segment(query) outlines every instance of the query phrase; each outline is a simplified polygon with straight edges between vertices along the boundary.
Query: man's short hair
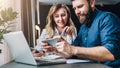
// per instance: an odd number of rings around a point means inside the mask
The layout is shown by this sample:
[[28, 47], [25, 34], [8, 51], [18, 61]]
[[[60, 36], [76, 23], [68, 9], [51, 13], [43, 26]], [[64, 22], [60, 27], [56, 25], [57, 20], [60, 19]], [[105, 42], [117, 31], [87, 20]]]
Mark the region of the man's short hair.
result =
[[[90, 1], [91, 0], [87, 0], [88, 4]], [[70, 1], [74, 1], [76, 0], [72, 0]]]

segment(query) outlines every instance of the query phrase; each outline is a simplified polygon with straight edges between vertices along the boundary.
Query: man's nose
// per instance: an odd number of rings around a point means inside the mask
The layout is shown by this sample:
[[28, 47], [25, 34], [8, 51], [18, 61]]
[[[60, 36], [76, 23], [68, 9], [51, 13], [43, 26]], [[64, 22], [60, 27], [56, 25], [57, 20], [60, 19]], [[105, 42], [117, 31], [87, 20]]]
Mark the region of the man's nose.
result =
[[80, 11], [77, 7], [75, 11], [76, 14], [80, 14]]

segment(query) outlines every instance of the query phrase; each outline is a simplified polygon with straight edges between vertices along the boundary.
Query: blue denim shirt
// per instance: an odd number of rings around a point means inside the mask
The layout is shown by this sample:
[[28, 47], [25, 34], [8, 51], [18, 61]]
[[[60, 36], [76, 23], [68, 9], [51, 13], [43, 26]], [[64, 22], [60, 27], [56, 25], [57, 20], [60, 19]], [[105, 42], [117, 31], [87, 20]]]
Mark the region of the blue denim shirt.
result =
[[93, 17], [92, 15], [91, 19], [89, 28], [86, 24], [82, 24], [79, 32], [78, 35], [72, 44], [72, 45], [86, 47], [104, 46], [106, 48], [114, 55], [115, 59], [116, 60], [112, 61], [100, 62], [102, 63], [109, 66], [116, 67], [120, 66], [120, 19], [115, 15], [109, 12], [105, 12], [97, 10], [96, 9], [93, 13]]

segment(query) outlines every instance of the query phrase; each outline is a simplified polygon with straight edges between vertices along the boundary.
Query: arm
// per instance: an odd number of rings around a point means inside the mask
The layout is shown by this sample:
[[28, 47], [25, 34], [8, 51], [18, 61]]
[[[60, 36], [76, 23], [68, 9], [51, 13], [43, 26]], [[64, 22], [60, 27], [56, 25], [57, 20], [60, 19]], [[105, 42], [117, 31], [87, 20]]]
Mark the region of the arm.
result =
[[110, 60], [110, 61], [114, 60], [114, 57], [105, 47], [101, 46], [88, 48], [84, 47], [79, 47], [73, 46], [68, 43], [64, 40], [65, 41], [60, 42], [56, 44], [58, 52], [56, 53], [66, 58], [69, 58], [74, 55], [79, 57], [86, 58], [98, 61], [105, 61]]
[[46, 29], [43, 29], [43, 30], [40, 36], [39, 37], [37, 46], [34, 48], [39, 51], [42, 50], [41, 44], [43, 39], [45, 39], [47, 37], [46, 34], [47, 36]]
[[72, 48], [72, 52], [73, 50], [72, 55], [76, 55], [76, 56], [90, 59], [98, 61], [113, 61], [114, 59], [114, 57], [105, 47], [101, 46], [88, 48], [83, 47], [79, 47], [71, 46]]
[[[69, 44], [72, 44], [73, 41], [74, 41], [77, 35], [77, 31], [76, 28], [74, 26], [70, 26], [68, 30], [66, 30], [67, 31], [66, 34], [67, 34], [67, 37], [66, 38], [67, 41]], [[71, 33], [70, 35], [69, 33]], [[68, 33], [67, 33], [68, 32]]]
[[44, 28], [43, 30], [40, 37], [39, 37], [37, 46], [35, 48], [32, 52], [33, 55], [37, 57], [43, 56], [44, 54], [44, 52], [41, 45], [43, 38], [44, 40], [46, 36], [47, 38], [46, 34], [47, 36], [46, 31]]
[[99, 35], [101, 40], [100, 43], [101, 41], [101, 46], [97, 45], [96, 47], [88, 47], [90, 48], [82, 47], [74, 47], [73, 45], [72, 49], [75, 49], [73, 55], [76, 55], [80, 57], [87, 58], [99, 61], [112, 61], [116, 59], [117, 57], [118, 59], [118, 55], [120, 52], [119, 48], [120, 50], [120, 21], [117, 17], [112, 14], [109, 14], [109, 13], [105, 15], [105, 17], [100, 18], [100, 21], [98, 27], [99, 25]]

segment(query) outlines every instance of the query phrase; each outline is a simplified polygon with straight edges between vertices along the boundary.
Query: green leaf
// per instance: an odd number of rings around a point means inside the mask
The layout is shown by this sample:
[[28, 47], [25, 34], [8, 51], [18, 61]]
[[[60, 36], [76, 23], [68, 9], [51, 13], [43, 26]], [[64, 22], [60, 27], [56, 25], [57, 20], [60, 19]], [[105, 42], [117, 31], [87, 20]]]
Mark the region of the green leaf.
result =
[[11, 7], [0, 11], [0, 16], [1, 14], [0, 19], [0, 26], [4, 27], [2, 28], [0, 28], [0, 42], [2, 38], [3, 40], [3, 36], [1, 36], [5, 33], [8, 33], [12, 31], [7, 29], [11, 27], [14, 27], [14, 22], [11, 21], [13, 20], [18, 17], [17, 16], [18, 13], [14, 11], [13, 10]]

